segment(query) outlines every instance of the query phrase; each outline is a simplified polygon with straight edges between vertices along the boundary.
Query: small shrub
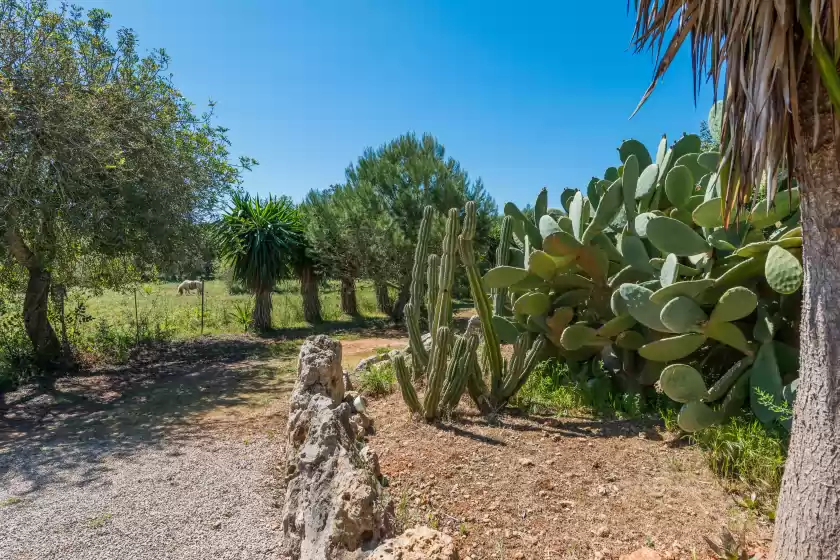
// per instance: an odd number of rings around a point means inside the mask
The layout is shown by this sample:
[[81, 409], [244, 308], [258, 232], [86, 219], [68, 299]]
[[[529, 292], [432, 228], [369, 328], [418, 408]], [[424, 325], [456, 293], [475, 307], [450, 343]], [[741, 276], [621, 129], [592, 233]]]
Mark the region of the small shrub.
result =
[[394, 369], [391, 363], [386, 361], [370, 366], [367, 370], [363, 370], [360, 374], [360, 378], [359, 387], [361, 392], [373, 396], [380, 396], [393, 393], [393, 386], [396, 381], [396, 377]]

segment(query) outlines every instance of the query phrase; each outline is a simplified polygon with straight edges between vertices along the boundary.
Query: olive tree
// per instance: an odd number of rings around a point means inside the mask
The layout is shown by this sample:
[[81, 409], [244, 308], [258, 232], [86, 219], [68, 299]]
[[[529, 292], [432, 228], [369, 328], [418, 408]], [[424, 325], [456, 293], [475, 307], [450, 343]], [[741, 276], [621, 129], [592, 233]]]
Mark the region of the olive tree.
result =
[[208, 219], [227, 192], [239, 182], [241, 169], [255, 162], [242, 158], [239, 165], [229, 163], [226, 129], [211, 124], [212, 111], [196, 116], [193, 105], [176, 89], [167, 70], [169, 56], [161, 49], [140, 57], [134, 32], [119, 29], [113, 42], [108, 35], [109, 14], [97, 8], [84, 14], [78, 9], [65, 7], [50, 11], [46, 0], [1, 0], [0, 5], [0, 219], [0, 239], [18, 264], [27, 270], [28, 279], [23, 307], [24, 326], [40, 362], [46, 366], [60, 360], [61, 349], [47, 312], [51, 284], [58, 271], [70, 276], [80, 258], [107, 262], [118, 258], [139, 269], [164, 261], [195, 233], [196, 225]]

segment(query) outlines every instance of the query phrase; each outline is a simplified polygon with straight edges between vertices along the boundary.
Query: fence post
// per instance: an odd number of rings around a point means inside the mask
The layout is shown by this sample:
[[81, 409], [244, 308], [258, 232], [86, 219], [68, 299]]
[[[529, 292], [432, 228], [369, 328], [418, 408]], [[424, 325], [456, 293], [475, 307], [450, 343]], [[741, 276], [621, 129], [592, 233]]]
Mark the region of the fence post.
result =
[[137, 290], [135, 286], [134, 291], [134, 299], [135, 321], [135, 334], [136, 332], [135, 341], [136, 339], [135, 345], [138, 346], [139, 344], [139, 318], [138, 311], [137, 294]]
[[204, 322], [205, 304], [205, 283], [203, 278], [201, 284], [201, 335], [203, 335]]

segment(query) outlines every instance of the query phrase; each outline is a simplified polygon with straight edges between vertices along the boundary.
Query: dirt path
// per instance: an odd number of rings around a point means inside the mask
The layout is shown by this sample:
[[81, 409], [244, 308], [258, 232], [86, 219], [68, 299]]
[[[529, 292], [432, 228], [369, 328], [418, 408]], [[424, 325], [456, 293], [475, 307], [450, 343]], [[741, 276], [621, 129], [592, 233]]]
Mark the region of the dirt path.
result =
[[289, 356], [271, 357], [262, 344], [246, 339], [204, 339], [167, 352], [161, 360], [95, 376], [60, 381], [58, 398], [42, 396], [13, 407], [0, 441], [0, 558], [17, 559], [266, 559], [276, 557], [279, 513], [274, 472], [281, 444], [275, 430], [286, 424], [286, 395], [290, 387]]

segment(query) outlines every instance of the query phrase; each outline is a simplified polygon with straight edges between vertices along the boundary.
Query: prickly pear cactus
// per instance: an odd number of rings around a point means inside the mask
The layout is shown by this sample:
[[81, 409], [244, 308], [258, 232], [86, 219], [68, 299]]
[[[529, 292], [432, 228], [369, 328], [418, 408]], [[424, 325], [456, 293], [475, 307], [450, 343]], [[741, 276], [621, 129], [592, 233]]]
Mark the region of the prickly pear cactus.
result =
[[[773, 366], [780, 342], [776, 339], [798, 314], [798, 295], [802, 282], [801, 249], [803, 235], [798, 223], [799, 190], [783, 179], [772, 204], [763, 199], [732, 213], [728, 225], [724, 218], [726, 168], [717, 152], [701, 152], [700, 138], [686, 134], [669, 147], [664, 136], [654, 157], [638, 140], [626, 140], [618, 150], [622, 165], [607, 170], [603, 179], [593, 177], [585, 191], [566, 189], [559, 198], [563, 209], [541, 215], [533, 225], [512, 202], [505, 205], [508, 238], [497, 259], [499, 266], [486, 273], [483, 284], [494, 293], [494, 323], [507, 341], [518, 331], [543, 334], [556, 357], [577, 371], [581, 364], [598, 362], [606, 351], [620, 357], [622, 374], [640, 388], [657, 382], [666, 395], [683, 404], [679, 424], [686, 431], [700, 430], [736, 412], [748, 401], [761, 421], [785, 424], [779, 412], [794, 394], [796, 370], [782, 372]], [[718, 380], [707, 390], [706, 379]], [[776, 309], [769, 319], [766, 309]]]

